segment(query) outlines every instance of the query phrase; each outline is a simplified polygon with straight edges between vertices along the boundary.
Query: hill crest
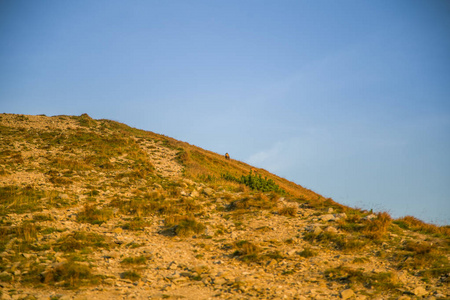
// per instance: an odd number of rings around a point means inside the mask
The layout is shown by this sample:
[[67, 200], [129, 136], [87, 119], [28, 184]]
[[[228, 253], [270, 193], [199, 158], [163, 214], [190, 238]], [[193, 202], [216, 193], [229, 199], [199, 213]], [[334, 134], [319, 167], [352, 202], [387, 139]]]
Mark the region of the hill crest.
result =
[[346, 207], [266, 171], [174, 139], [107, 120], [94, 120], [87, 115], [54, 117], [2, 114], [0, 118], [1, 139], [0, 190], [0, 248], [1, 252], [0, 283], [3, 287], [2, 296], [48, 298], [152, 298], [223, 299], [310, 299], [355, 298], [359, 299], [432, 296], [436, 298], [448, 297], [449, 259], [449, 228], [430, 225], [411, 217], [394, 220], [386, 213], [374, 213]]

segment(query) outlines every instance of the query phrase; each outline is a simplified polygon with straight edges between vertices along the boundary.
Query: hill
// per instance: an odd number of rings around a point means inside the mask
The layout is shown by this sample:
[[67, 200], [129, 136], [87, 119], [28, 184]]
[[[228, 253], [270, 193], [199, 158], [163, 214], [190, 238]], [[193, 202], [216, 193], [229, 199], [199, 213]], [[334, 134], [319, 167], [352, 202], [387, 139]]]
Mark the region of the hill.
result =
[[54, 117], [1, 114], [0, 119], [0, 274], [1, 299], [159, 299], [417, 299], [421, 298], [442, 299], [449, 297], [450, 256], [450, 228], [427, 224], [411, 216], [394, 220], [385, 212], [371, 212], [344, 206], [269, 172], [165, 136], [137, 129], [109, 120], [94, 120], [87, 115]]

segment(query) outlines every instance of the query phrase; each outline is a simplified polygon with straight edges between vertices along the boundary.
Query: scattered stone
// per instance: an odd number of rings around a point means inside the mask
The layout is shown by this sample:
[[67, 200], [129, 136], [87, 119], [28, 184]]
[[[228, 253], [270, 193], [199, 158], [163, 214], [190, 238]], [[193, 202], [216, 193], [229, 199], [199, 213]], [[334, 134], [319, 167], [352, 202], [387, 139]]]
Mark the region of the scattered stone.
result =
[[112, 232], [119, 234], [123, 233], [123, 229], [121, 227], [117, 227], [113, 229]]
[[207, 195], [207, 196], [211, 196], [215, 194], [215, 191], [211, 188], [208, 187], [208, 188], [203, 189], [203, 193]]
[[198, 191], [196, 190], [195, 190], [190, 193], [190, 197], [196, 198], [197, 197], [200, 195]]
[[175, 262], [171, 262], [171, 264], [170, 262], [167, 268], [169, 270], [175, 270], [179, 267], [178, 266]]
[[342, 291], [341, 292], [341, 298], [345, 300], [345, 299], [349, 299], [354, 296], [355, 296], [355, 294], [353, 290], [351, 289], [347, 289]]
[[365, 220], [369, 220], [369, 221], [377, 218], [377, 215], [373, 214], [371, 214], [367, 216], [361, 219]]
[[329, 226], [323, 231], [331, 233], [337, 233], [338, 231], [335, 227]]
[[422, 297], [428, 294], [428, 293], [423, 287], [419, 286], [420, 287], [417, 287], [412, 291], [414, 295], [419, 296], [417, 297]]
[[322, 215], [320, 218], [320, 220], [327, 222], [330, 221], [335, 221], [335, 216], [332, 214], [325, 214], [327, 215]]

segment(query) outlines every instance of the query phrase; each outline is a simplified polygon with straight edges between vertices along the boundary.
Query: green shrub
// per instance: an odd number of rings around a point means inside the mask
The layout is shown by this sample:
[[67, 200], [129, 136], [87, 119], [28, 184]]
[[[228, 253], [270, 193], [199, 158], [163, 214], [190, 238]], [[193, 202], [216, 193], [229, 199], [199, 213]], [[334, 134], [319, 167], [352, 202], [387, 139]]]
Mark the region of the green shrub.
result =
[[239, 178], [229, 174], [222, 174], [222, 179], [239, 183], [243, 184], [251, 188], [251, 189], [260, 191], [264, 192], [268, 192], [272, 191], [283, 195], [287, 193], [275, 183], [272, 179], [262, 178], [261, 175], [254, 175], [250, 172], [248, 176], [243, 175]]

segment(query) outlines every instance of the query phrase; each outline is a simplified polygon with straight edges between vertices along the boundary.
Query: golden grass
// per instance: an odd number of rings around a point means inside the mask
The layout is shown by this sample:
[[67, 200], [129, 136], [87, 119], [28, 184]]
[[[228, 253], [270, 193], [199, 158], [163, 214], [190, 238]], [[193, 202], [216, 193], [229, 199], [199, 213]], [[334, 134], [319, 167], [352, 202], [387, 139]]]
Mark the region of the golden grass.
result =
[[424, 222], [412, 216], [405, 216], [394, 221], [394, 223], [405, 229], [410, 229], [414, 231], [418, 231], [433, 234], [437, 234], [444, 235], [448, 237], [450, 237], [450, 226], [439, 226], [427, 223]]

